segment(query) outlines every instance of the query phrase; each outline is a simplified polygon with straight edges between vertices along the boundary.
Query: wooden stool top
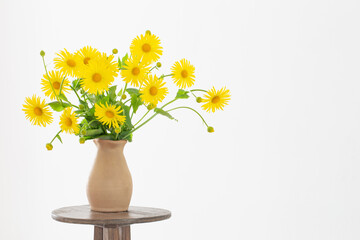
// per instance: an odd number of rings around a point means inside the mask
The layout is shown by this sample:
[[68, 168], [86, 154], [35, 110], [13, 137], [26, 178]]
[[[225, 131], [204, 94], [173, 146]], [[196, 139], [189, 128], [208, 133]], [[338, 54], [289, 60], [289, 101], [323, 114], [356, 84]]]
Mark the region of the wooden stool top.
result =
[[120, 212], [108, 213], [91, 211], [89, 205], [85, 205], [81, 206], [74, 206], [57, 209], [52, 212], [52, 217], [53, 219], [61, 222], [79, 224], [87, 224], [106, 227], [117, 226], [125, 226], [138, 223], [142, 223], [159, 221], [167, 219], [171, 217], [171, 212], [167, 210], [163, 209], [143, 207], [129, 207], [128, 211], [124, 212]]

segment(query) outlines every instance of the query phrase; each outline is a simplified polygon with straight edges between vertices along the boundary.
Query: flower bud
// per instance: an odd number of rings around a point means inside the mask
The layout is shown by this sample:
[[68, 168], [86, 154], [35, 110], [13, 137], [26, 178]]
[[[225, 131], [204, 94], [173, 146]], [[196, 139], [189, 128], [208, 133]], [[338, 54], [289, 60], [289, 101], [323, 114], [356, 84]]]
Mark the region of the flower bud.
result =
[[214, 128], [210, 126], [207, 128], [208, 133], [209, 132], [210, 133], [214, 132]]
[[53, 149], [53, 145], [51, 143], [47, 143], [46, 146], [47, 150], [49, 150], [49, 151]]
[[81, 94], [84, 94], [85, 92], [82, 88], [80, 91]]
[[146, 30], [146, 34], [151, 35], [151, 31], [150, 30]]
[[80, 110], [82, 110], [86, 107], [82, 104], [80, 104], [79, 107]]
[[152, 109], [156, 108], [156, 105], [151, 104], [150, 103], [147, 107], [148, 110], [152, 110]]
[[82, 135], [86, 135], [86, 130], [84, 129], [82, 129], [80, 133]]
[[41, 49], [40, 54], [43, 58], [45, 56], [45, 52], [42, 50]]
[[79, 139], [79, 143], [82, 144], [86, 143], [85, 142], [85, 138], [84, 137], [80, 137]]
[[126, 94], [124, 94], [120, 97], [124, 100], [127, 98]]
[[197, 97], [196, 100], [197, 103], [201, 103], [202, 102], [202, 98], [201, 97]]
[[121, 128], [117, 127], [116, 129], [115, 127], [115, 133], [118, 134], [121, 132]]
[[118, 52], [118, 51], [115, 47], [112, 51], [113, 54], [117, 54]]
[[156, 67], [160, 68], [162, 66], [161, 62], [157, 62], [156, 65]]

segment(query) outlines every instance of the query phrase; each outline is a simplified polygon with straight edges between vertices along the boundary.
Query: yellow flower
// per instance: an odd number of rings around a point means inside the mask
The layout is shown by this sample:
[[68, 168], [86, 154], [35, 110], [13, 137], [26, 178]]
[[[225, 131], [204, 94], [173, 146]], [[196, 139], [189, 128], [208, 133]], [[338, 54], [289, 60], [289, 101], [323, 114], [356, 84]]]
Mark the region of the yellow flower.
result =
[[130, 58], [125, 61], [126, 66], [126, 70], [121, 70], [121, 75], [124, 80], [126, 83], [130, 83], [136, 87], [137, 87], [142, 84], [147, 73], [150, 69], [140, 62], [140, 59], [132, 58]]
[[114, 62], [114, 56], [112, 55], [107, 56], [105, 53], [102, 53], [99, 58], [98, 61], [104, 63], [111, 73], [113, 77], [117, 77], [119, 71], [118, 64], [115, 60]]
[[174, 64], [171, 69], [172, 71], [174, 82], [179, 88], [185, 88], [190, 87], [194, 84], [195, 80], [195, 74], [194, 76], [195, 68], [193, 65], [191, 65], [189, 61], [185, 59], [182, 59]]
[[84, 65], [88, 65], [90, 61], [95, 60], [93, 59], [99, 58], [101, 54], [97, 49], [93, 48], [90, 46], [86, 46], [78, 50], [77, 54], [81, 60], [81, 63], [84, 67]]
[[160, 39], [156, 36], [152, 34], [146, 34], [145, 35], [137, 36], [135, 39], [134, 38], [130, 47], [130, 50], [133, 56], [135, 56], [141, 59], [142, 63], [146, 64], [147, 65], [158, 60], [162, 54], [162, 48], [160, 45]]
[[56, 95], [59, 95], [61, 83], [63, 80], [62, 93], [68, 92], [70, 89], [69, 87], [70, 83], [69, 81], [63, 73], [59, 71], [50, 71], [48, 74], [49, 74], [50, 82], [49, 82], [47, 74], [43, 74], [43, 78], [41, 82], [42, 86], [43, 86], [42, 89], [47, 97], [50, 97], [51, 100], [55, 99], [56, 97], [54, 93], [55, 90]]
[[61, 116], [60, 117], [60, 121], [59, 123], [61, 130], [67, 133], [72, 134], [76, 133], [76, 135], [79, 131], [79, 126], [77, 122], [78, 120], [78, 118], [74, 112], [73, 112], [71, 107], [66, 107], [68, 108], [65, 108]]
[[145, 80], [144, 84], [140, 90], [141, 95], [141, 99], [147, 104], [151, 104], [155, 106], [164, 99], [167, 93], [168, 93], [168, 88], [164, 87], [165, 83], [163, 82], [162, 78], [157, 78], [157, 76], [148, 75], [146, 79]]
[[219, 109], [223, 110], [223, 107], [228, 104], [228, 102], [230, 99], [230, 91], [227, 89], [225, 87], [219, 90], [217, 90], [213, 87], [212, 89], [208, 91], [206, 95], [203, 97], [202, 102], [205, 103], [202, 107], [205, 110], [209, 112], [211, 111], [214, 112]]
[[45, 102], [45, 100], [41, 100], [40, 97], [35, 96], [34, 94], [31, 98], [27, 97], [24, 104], [23, 105], [24, 108], [22, 109], [25, 113], [26, 114], [26, 118], [34, 125], [43, 126], [45, 127], [46, 125], [51, 123], [53, 119], [52, 114], [48, 106]]
[[54, 59], [55, 68], [57, 69], [61, 69], [59, 70], [66, 75], [72, 76], [76, 76], [80, 66], [81, 62], [81, 60], [78, 54], [75, 54], [69, 53], [65, 48], [64, 51], [60, 51], [60, 53], [56, 53], [58, 57]]
[[117, 128], [119, 127], [119, 123], [122, 124], [125, 122], [125, 116], [121, 115], [122, 111], [120, 106], [110, 105], [112, 104], [108, 105], [107, 103], [103, 104], [100, 103], [95, 105], [95, 115], [98, 120], [102, 123], [109, 126], [110, 127]]
[[82, 83], [83, 88], [84, 88], [88, 93], [95, 94], [99, 93], [100, 94], [109, 89], [109, 87], [114, 80], [114, 78], [113, 71], [108, 66], [106, 62], [102, 61], [92, 61], [87, 65], [88, 66], [83, 68], [81, 74], [83, 78]]

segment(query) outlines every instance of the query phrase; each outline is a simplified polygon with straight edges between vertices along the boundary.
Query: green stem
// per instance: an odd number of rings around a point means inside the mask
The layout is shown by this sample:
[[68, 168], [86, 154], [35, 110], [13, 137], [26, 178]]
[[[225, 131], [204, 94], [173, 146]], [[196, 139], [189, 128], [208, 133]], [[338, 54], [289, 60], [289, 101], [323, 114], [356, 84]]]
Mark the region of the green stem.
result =
[[51, 141], [50, 144], [53, 142], [62, 130], [60, 130], [54, 137]]
[[164, 78], [169, 76], [173, 76], [173, 74], [169, 74], [167, 75], [161, 75], [160, 78]]
[[122, 97], [124, 94], [126, 90], [127, 86], [128, 83], [126, 83], [122, 92], [121, 93], [120, 99], [120, 103], [122, 103]]
[[200, 117], [207, 127], [208, 127], [208, 125], [204, 119], [199, 112], [194, 109], [190, 107], [182, 106], [178, 107], [165, 111], [168, 112], [178, 109], [189, 109], [193, 111]]
[[81, 101], [82, 101], [77, 92], [71, 85], [70, 88], [74, 91], [76, 95], [80, 102]]
[[143, 115], [139, 121], [133, 125], [134, 127], [145, 118], [145, 116], [151, 111], [149, 110], [144, 114], [146, 115]]
[[[148, 119], [140, 125], [139, 126], [135, 128], [122, 138], [124, 139], [132, 133], [134, 132], [144, 125], [156, 116], [159, 113], [156, 113], [153, 115]], [[177, 100], [179, 99], [176, 98], [172, 100], [167, 103], [160, 108], [161, 109], [162, 109], [166, 106], [172, 103]]]
[[61, 93], [62, 89], [65, 78], [65, 76], [62, 80], [59, 91], [59, 96]]
[[194, 90], [190, 90], [190, 92], [194, 92], [198, 91], [205, 92], [207, 93], [208, 91], [201, 89], [192, 89]]
[[153, 67], [148, 71], [150, 72], [154, 69], [158, 67], [155, 66]]

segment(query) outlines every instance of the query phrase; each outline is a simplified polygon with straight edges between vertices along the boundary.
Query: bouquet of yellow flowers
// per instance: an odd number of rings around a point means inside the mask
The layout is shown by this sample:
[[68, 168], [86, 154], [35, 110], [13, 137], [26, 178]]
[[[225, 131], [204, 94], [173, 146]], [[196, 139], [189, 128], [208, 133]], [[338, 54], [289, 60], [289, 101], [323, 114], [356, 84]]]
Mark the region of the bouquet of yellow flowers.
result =
[[[100, 52], [96, 49], [89, 46], [84, 47], [74, 53], [70, 53], [65, 49], [59, 52], [54, 60], [54, 65], [56, 70], [48, 71], [45, 61], [45, 51], [40, 52], [45, 70], [41, 83], [43, 92], [52, 101], [48, 102], [35, 95], [26, 98], [23, 110], [27, 118], [34, 125], [45, 126], [53, 122], [53, 115], [52, 111], [61, 112], [59, 124], [61, 129], [50, 142], [45, 145], [49, 151], [53, 148], [52, 142], [56, 139], [62, 142], [60, 135], [63, 132], [79, 136], [79, 142], [83, 143], [87, 140], [92, 139], [123, 140], [132, 141], [132, 134], [159, 114], [174, 120], [170, 112], [184, 108], [195, 112], [205, 124], [208, 132], [213, 132], [214, 128], [208, 125], [200, 113], [191, 107], [181, 106], [169, 109], [164, 108], [176, 101], [194, 97], [197, 103], [201, 103], [203, 111], [214, 112], [218, 109], [223, 109], [230, 99], [230, 92], [224, 87], [217, 91], [214, 87], [210, 90], [196, 89], [190, 89], [195, 83], [195, 68], [188, 60], [183, 59], [174, 63], [169, 74], [157, 74], [153, 72], [160, 69], [161, 65], [158, 61], [163, 52], [159, 38], [148, 30], [144, 35], [137, 36], [132, 42], [130, 48], [130, 57], [127, 53], [123, 58], [115, 57], [119, 50], [114, 49], [110, 55]], [[179, 88], [174, 98], [170, 101], [160, 106], [168, 92], [165, 82], [166, 77], [171, 77], [175, 85]], [[147, 108], [146, 113], [134, 122], [134, 116], [142, 105]], [[121, 89], [113, 84], [119, 73], [124, 82]], [[78, 104], [72, 102], [67, 98], [70, 92], [75, 93]], [[152, 111], [152, 116], [145, 118]], [[195, 95], [199, 93], [203, 96]]]

